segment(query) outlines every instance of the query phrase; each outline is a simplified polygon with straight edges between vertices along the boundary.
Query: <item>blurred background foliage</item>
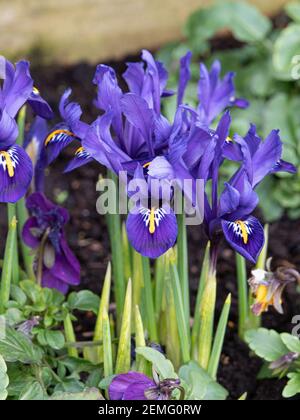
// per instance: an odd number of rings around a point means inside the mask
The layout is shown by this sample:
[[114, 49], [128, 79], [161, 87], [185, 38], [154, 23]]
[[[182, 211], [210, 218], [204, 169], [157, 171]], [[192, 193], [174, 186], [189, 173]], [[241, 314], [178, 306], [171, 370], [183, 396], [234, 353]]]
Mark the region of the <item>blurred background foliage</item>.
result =
[[[286, 15], [278, 18], [276, 24], [264, 15], [255, 7], [246, 2], [234, 1], [221, 1], [208, 8], [200, 9], [191, 15], [184, 26], [185, 40], [167, 45], [158, 52], [157, 57], [166, 64], [172, 75], [170, 85], [175, 88], [177, 81], [178, 59], [188, 50], [193, 51], [192, 80], [188, 90], [186, 100], [196, 105], [197, 99], [197, 83], [199, 76], [199, 58], [209, 66], [216, 58], [221, 61], [224, 73], [230, 71], [236, 72], [237, 96], [242, 96], [250, 101], [250, 107], [246, 110], [236, 109], [232, 111], [233, 120], [232, 131], [244, 135], [249, 127], [249, 122], [256, 124], [260, 135], [265, 136], [274, 128], [281, 130], [281, 136], [284, 143], [284, 159], [293, 162], [300, 170], [300, 1], [289, 2], [285, 7]], [[273, 221], [281, 217], [286, 212], [291, 219], [300, 218], [300, 174], [293, 176], [286, 174], [277, 174], [269, 178], [260, 185], [259, 190], [261, 207], [266, 221]], [[166, 111], [171, 119], [174, 112], [175, 97], [166, 102]], [[230, 165], [224, 166], [222, 183], [233, 172], [234, 167]]]

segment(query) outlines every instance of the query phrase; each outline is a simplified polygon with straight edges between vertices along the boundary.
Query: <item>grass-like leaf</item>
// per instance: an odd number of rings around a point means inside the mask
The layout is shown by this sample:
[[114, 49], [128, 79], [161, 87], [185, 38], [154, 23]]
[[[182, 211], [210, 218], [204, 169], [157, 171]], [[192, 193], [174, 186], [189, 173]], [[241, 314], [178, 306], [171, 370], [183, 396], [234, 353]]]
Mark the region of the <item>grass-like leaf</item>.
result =
[[116, 374], [125, 373], [130, 370], [131, 354], [131, 327], [132, 305], [132, 283], [130, 278], [127, 285], [127, 289], [124, 304], [123, 314], [120, 332], [119, 337], [119, 343], [115, 371]]

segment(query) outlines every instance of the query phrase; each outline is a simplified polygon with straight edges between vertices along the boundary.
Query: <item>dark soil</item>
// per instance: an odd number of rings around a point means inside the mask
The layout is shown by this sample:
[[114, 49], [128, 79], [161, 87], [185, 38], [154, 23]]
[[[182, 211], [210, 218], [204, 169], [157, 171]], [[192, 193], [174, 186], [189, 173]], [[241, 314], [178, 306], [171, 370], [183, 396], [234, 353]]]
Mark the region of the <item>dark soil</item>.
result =
[[[108, 235], [104, 217], [97, 214], [96, 209], [97, 193], [95, 187], [101, 168], [96, 163], [79, 169], [69, 174], [63, 174], [63, 169], [71, 155], [71, 151], [66, 151], [52, 166], [47, 172], [46, 194], [53, 199], [65, 191], [67, 196], [64, 205], [71, 212], [71, 220], [67, 228], [67, 234], [70, 244], [80, 261], [82, 269], [82, 282], [80, 287], [89, 289], [99, 294], [110, 254]], [[221, 250], [218, 271], [218, 301], [217, 310], [219, 315], [223, 303], [228, 293], [232, 293], [232, 309], [219, 372], [219, 381], [229, 390], [231, 398], [237, 399], [246, 391], [250, 400], [279, 400], [286, 380], [256, 380], [256, 376], [261, 366], [261, 361], [251, 355], [246, 345], [240, 341], [237, 335], [237, 301], [234, 252], [224, 244]], [[34, 69], [33, 74], [38, 86], [55, 110], [60, 96], [66, 87], [72, 87], [74, 99], [80, 103], [85, 111], [85, 117], [88, 122], [93, 120], [97, 115], [97, 111], [92, 106], [95, 90], [92, 82], [94, 67], [84, 63], [71, 67], [40, 66]], [[300, 269], [300, 220], [292, 221], [284, 218], [270, 226], [270, 238], [269, 255], [292, 262]], [[279, 315], [272, 310], [263, 317], [263, 325], [281, 331], [291, 332], [291, 320], [294, 314], [300, 314], [300, 296], [292, 286], [285, 294], [285, 315]], [[194, 300], [198, 284], [199, 271], [206, 241], [201, 229], [192, 228], [189, 232], [190, 273], [192, 296]], [[88, 315], [81, 320], [77, 328], [78, 333], [85, 336], [92, 330], [94, 319]], [[6, 234], [6, 226], [5, 205], [0, 207], [0, 234], [3, 239]], [[126, 69], [123, 63], [111, 63], [119, 75]], [[0, 244], [1, 256], [3, 251], [4, 238]]]

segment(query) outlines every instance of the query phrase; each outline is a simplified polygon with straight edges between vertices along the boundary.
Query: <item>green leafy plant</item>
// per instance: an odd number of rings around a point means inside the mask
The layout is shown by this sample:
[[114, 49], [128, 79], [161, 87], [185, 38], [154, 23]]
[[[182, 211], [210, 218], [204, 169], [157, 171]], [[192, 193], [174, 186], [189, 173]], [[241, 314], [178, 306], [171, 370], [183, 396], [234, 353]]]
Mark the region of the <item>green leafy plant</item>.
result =
[[[185, 51], [189, 50], [193, 52], [196, 62], [200, 55], [205, 63], [210, 64], [217, 58], [221, 61], [224, 72], [236, 71], [236, 83], [238, 95], [249, 99], [250, 107], [246, 110], [232, 110], [233, 119], [232, 132], [245, 133], [248, 129], [249, 120], [255, 123], [262, 134], [267, 135], [274, 126], [281, 130], [281, 135], [284, 142], [284, 159], [290, 161], [300, 168], [300, 120], [299, 116], [300, 98], [300, 36], [299, 1], [289, 2], [285, 9], [292, 22], [282, 29], [272, 29], [272, 22], [253, 6], [246, 2], [232, 1], [218, 1], [208, 8], [200, 9], [191, 15], [184, 26], [185, 42], [169, 44], [158, 53], [159, 58], [167, 64], [172, 73], [173, 65]], [[259, 188], [259, 194], [263, 198], [260, 203], [266, 221], [273, 221], [281, 217], [285, 210], [289, 217], [295, 219], [300, 216], [300, 185], [299, 174], [293, 177], [285, 174], [277, 174], [264, 181]], [[243, 43], [232, 49], [212, 50], [210, 39], [229, 30], [236, 41]], [[196, 101], [197, 89], [196, 82], [188, 88], [187, 102]], [[223, 170], [224, 179], [233, 172], [234, 167], [227, 164]], [[171, 98], [166, 106], [170, 116], [174, 111], [174, 103]], [[192, 72], [196, 81], [199, 75], [198, 65], [194, 64]], [[173, 72], [173, 84], [175, 88], [177, 75]]]
[[287, 377], [288, 381], [283, 391], [283, 396], [287, 398], [292, 397], [300, 393], [300, 341], [298, 337], [285, 333], [280, 334], [275, 331], [262, 328], [254, 330], [250, 330], [246, 332], [245, 338], [251, 349], [256, 355], [260, 357], [266, 362], [259, 375], [259, 379], [275, 377]]

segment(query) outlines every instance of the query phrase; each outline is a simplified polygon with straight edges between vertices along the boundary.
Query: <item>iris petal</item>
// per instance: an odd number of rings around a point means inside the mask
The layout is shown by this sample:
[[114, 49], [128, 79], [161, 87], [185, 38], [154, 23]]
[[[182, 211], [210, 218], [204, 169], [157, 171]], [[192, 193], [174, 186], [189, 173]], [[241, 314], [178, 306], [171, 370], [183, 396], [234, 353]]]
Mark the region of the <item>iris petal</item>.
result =
[[141, 206], [137, 214], [129, 213], [126, 226], [130, 243], [136, 250], [138, 252], [144, 256], [151, 258], [156, 258], [163, 254], [175, 244], [177, 236], [177, 223], [176, 218], [172, 210], [167, 206], [156, 209], [148, 209]]
[[50, 164], [57, 158], [61, 151], [73, 141], [76, 137], [74, 133], [70, 131], [68, 127], [64, 127], [60, 126], [55, 129], [49, 134], [45, 140], [45, 146], [47, 150], [47, 154], [48, 164]]
[[75, 153], [75, 157], [71, 160], [67, 166], [64, 171], [64, 173], [67, 173], [84, 165], [89, 163], [94, 160], [93, 159], [89, 153], [82, 147], [81, 147], [77, 149]]
[[264, 244], [264, 232], [263, 228], [258, 220], [254, 216], [250, 216], [246, 219], [242, 220], [232, 221], [222, 220], [222, 226], [225, 237], [229, 244], [239, 253], [247, 259], [254, 263], [256, 262], [259, 255]]
[[5, 151], [0, 152], [0, 202], [15, 202], [24, 196], [31, 182], [33, 174], [33, 168], [31, 160], [23, 148], [18, 145], [14, 145]]

